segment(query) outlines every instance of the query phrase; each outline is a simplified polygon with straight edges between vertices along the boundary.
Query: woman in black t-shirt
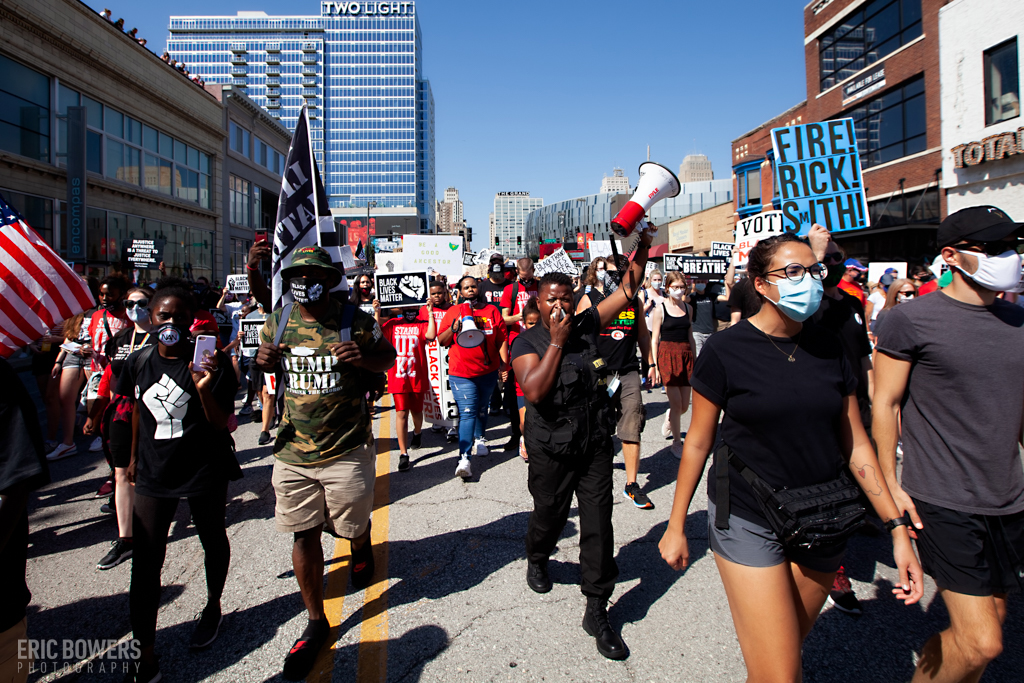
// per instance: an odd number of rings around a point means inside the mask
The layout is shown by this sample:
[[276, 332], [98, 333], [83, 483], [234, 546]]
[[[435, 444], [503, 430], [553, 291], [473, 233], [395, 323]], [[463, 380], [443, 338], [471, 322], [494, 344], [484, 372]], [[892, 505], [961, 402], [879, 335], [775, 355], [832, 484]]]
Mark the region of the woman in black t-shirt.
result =
[[[747, 269], [752, 288], [764, 303], [756, 315], [710, 337], [696, 363], [690, 382], [694, 390], [692, 419], [679, 468], [674, 503], [667, 529], [660, 543], [661, 556], [676, 570], [690, 564], [684, 527], [687, 511], [719, 432], [719, 417], [724, 410], [720, 439], [772, 488], [795, 488], [834, 480], [846, 466], [885, 523], [901, 516], [880, 473], [877, 457], [861, 423], [855, 393], [856, 381], [837, 338], [825, 329], [801, 324], [819, 307], [824, 266], [818, 264], [810, 248], [791, 234], [761, 241], [751, 252]], [[750, 680], [799, 680], [801, 676], [801, 647], [831, 589], [846, 543], [807, 550], [784, 545], [770, 528], [749, 485], [734, 466], [729, 466], [728, 530], [716, 527], [716, 477], [708, 478], [709, 539], [728, 599]], [[892, 592], [908, 605], [921, 598], [923, 576], [906, 527], [892, 525], [894, 554], [900, 585]]]
[[163, 278], [150, 304], [153, 335], [159, 344], [130, 355], [121, 372], [116, 393], [134, 398], [133, 429], [136, 436], [128, 475], [136, 484], [135, 507], [133, 520], [134, 550], [130, 592], [131, 623], [142, 652], [137, 680], [152, 680], [158, 673], [154, 648], [160, 589], [160, 574], [166, 551], [168, 531], [181, 497], [188, 498], [191, 516], [204, 549], [208, 601], [191, 639], [191, 648], [207, 647], [216, 638], [221, 620], [220, 600], [228, 570], [230, 549], [225, 527], [227, 481], [241, 476], [227, 427], [238, 383], [229, 361], [220, 351], [203, 363], [201, 372], [192, 371], [194, 348], [190, 333], [197, 305], [185, 282], [175, 278]]

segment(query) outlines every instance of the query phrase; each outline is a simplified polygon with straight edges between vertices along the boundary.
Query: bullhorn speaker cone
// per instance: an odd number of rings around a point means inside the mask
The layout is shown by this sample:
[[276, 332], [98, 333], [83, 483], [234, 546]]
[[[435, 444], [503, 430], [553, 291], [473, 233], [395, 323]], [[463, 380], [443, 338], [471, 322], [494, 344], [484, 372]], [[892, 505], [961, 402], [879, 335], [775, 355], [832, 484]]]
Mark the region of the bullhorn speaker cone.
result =
[[611, 229], [619, 236], [626, 237], [633, 233], [638, 223], [652, 206], [662, 199], [675, 197], [679, 194], [681, 187], [676, 175], [669, 169], [655, 162], [643, 162], [639, 168], [639, 178], [637, 188], [633, 196], [611, 221]]
[[461, 320], [461, 329], [456, 340], [459, 346], [465, 348], [475, 348], [480, 346], [485, 341], [485, 336], [483, 332], [476, 327], [471, 308], [463, 314]]

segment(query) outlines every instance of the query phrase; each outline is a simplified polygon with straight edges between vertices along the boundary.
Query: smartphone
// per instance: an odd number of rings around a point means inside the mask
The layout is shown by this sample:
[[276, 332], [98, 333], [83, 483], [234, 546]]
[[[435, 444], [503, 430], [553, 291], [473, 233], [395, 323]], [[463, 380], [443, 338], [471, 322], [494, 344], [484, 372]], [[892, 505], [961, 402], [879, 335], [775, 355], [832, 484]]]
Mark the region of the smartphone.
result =
[[255, 231], [254, 236], [256, 242], [267, 241], [268, 237], [267, 231]]
[[564, 316], [564, 311], [560, 308], [556, 308], [552, 310], [551, 318], [553, 322], [560, 322]]
[[198, 335], [195, 340], [195, 349], [192, 364], [192, 370], [195, 372], [203, 372], [202, 364], [203, 360], [214, 355], [216, 351], [216, 337], [209, 335]]

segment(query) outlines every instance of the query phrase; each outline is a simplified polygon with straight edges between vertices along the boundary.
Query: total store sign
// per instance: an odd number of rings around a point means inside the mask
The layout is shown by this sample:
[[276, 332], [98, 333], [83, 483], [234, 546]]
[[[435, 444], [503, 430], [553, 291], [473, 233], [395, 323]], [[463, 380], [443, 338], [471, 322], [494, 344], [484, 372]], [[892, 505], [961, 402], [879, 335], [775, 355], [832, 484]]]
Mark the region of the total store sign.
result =
[[415, 14], [415, 3], [410, 1], [383, 1], [355, 2], [331, 0], [322, 0], [322, 16], [388, 16], [393, 15], [410, 16]]

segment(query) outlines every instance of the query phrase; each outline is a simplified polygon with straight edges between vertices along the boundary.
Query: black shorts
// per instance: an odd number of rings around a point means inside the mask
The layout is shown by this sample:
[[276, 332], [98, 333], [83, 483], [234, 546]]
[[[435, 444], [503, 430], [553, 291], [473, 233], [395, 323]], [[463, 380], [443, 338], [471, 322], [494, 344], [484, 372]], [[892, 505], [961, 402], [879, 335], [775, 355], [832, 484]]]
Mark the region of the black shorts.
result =
[[110, 453], [112, 466], [116, 468], [126, 468], [130, 465], [132, 440], [132, 423], [124, 420], [117, 421], [111, 420], [109, 430], [108, 448]]
[[913, 499], [924, 528], [916, 532], [918, 537], [917, 546], [924, 571], [934, 579], [939, 588], [966, 595], [983, 596], [1005, 593], [1020, 593], [1024, 584], [1024, 511], [1008, 515], [992, 516], [961, 512]]
[[248, 366], [248, 380], [255, 392], [256, 391], [260, 391], [264, 382], [264, 373], [255, 362], [255, 358], [250, 358]]

